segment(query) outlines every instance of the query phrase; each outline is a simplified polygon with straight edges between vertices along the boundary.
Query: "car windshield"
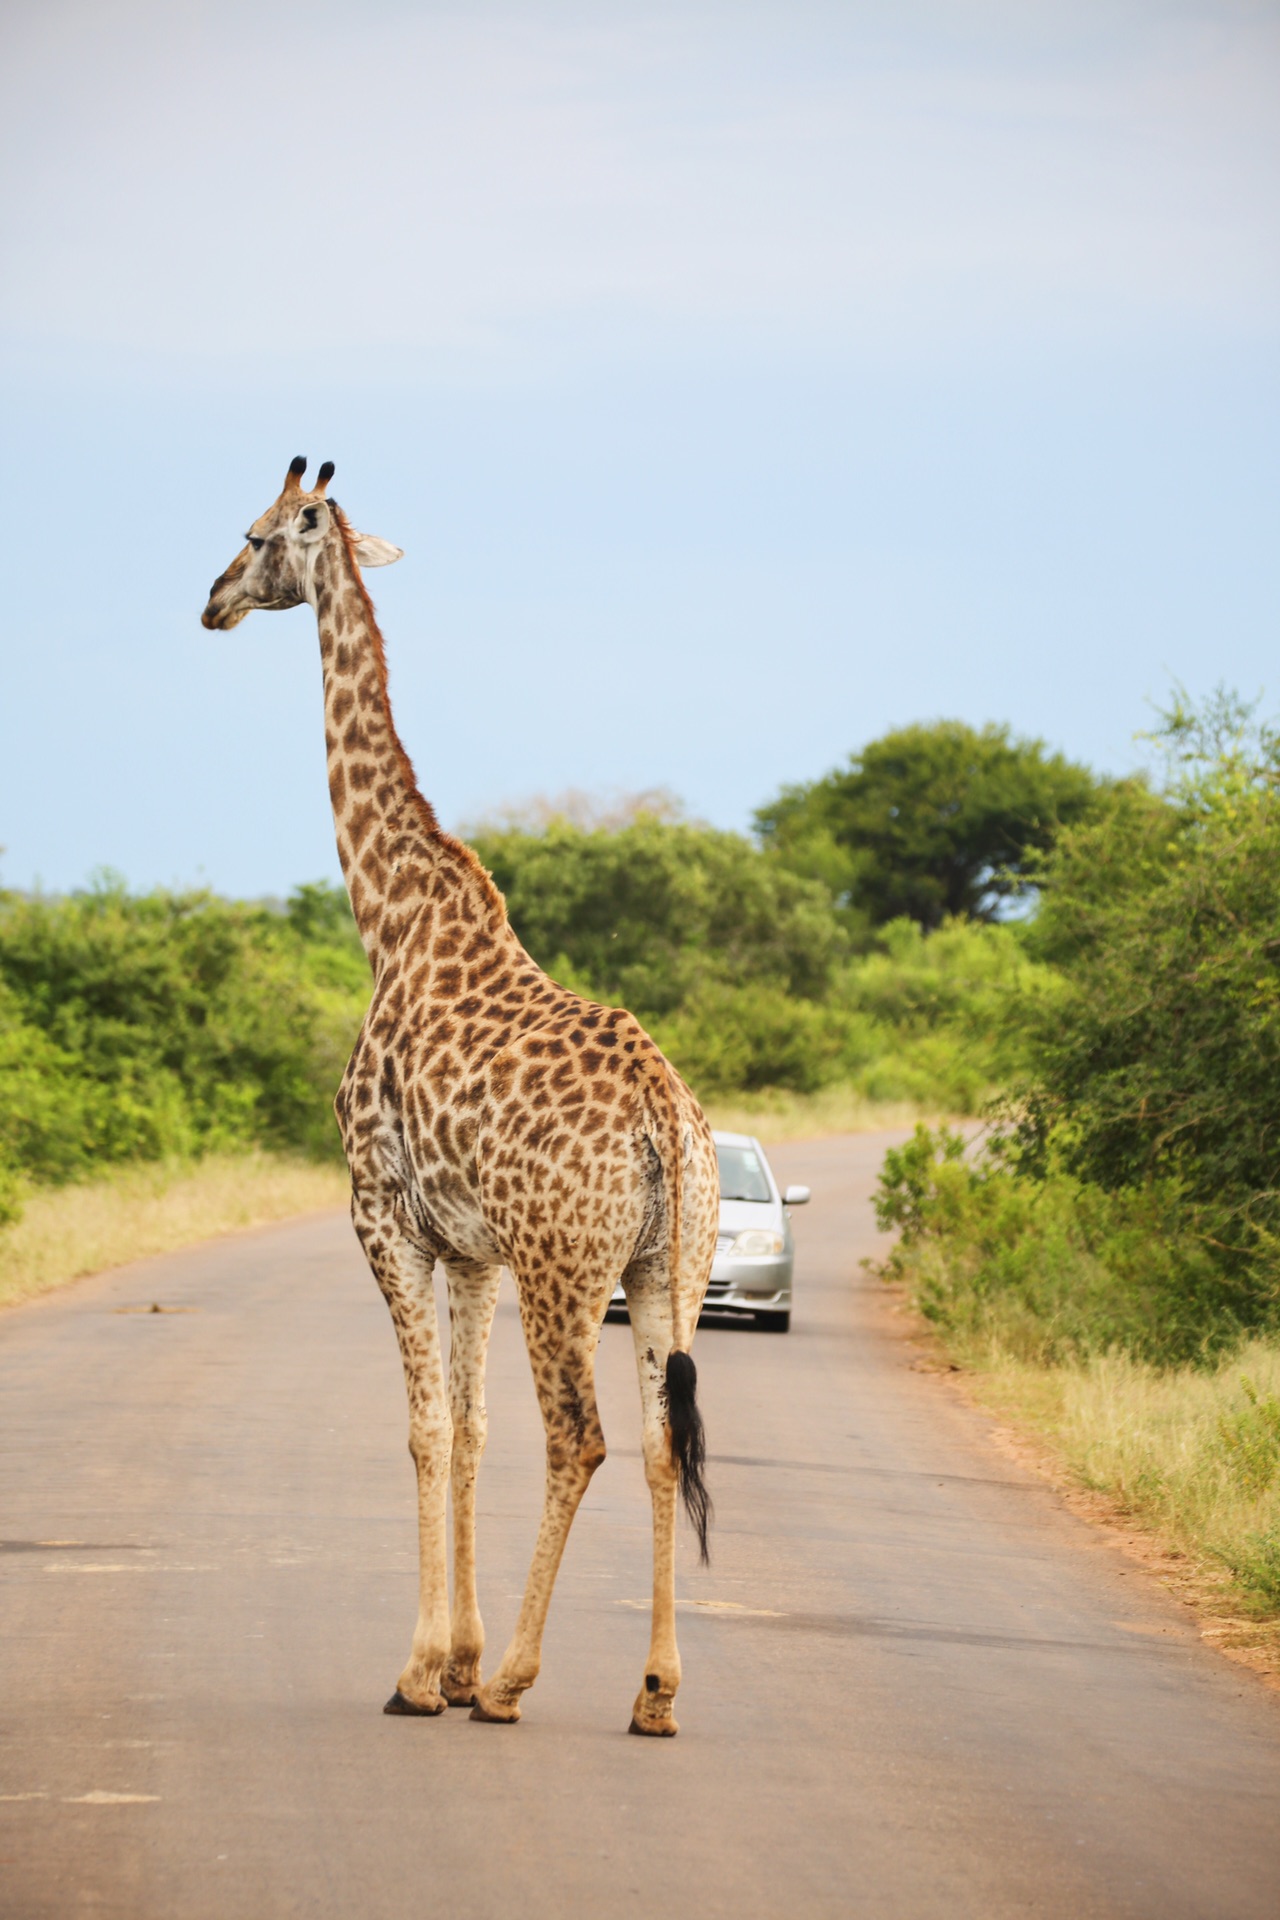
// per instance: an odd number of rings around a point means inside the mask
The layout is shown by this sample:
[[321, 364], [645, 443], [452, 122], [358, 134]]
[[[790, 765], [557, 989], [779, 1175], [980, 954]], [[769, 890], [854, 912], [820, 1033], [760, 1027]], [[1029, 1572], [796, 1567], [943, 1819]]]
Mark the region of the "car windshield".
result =
[[772, 1200], [772, 1193], [759, 1154], [752, 1148], [717, 1143], [716, 1149], [719, 1165], [720, 1195], [722, 1199], [766, 1203]]

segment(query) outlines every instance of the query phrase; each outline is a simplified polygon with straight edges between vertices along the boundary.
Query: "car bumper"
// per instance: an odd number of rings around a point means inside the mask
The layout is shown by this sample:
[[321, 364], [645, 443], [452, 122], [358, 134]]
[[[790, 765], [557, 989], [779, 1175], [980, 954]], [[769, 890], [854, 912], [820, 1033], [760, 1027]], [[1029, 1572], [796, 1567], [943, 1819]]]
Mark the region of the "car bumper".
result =
[[[790, 1252], [775, 1256], [731, 1257], [727, 1255], [715, 1256], [702, 1312], [734, 1315], [789, 1311], [791, 1302], [794, 1257]], [[609, 1310], [626, 1309], [625, 1293], [620, 1285], [614, 1290]]]

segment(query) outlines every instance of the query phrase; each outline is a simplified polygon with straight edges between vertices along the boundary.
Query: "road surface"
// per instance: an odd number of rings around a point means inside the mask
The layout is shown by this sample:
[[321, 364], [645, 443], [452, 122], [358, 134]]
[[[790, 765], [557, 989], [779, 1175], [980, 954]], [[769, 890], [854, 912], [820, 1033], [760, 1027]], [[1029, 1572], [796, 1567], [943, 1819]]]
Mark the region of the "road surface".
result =
[[[383, 1717], [415, 1617], [414, 1503], [400, 1371], [389, 1319], [343, 1218], [326, 1216], [225, 1240], [95, 1279], [0, 1318], [0, 1913], [8, 1920], [91, 1915], [133, 1920], [408, 1920], [825, 1916], [1144, 1916], [1159, 1920], [1273, 1920], [1280, 1911], [1280, 1702], [1200, 1643], [1185, 1613], [1035, 1479], [992, 1449], [987, 1424], [922, 1375], [859, 1258], [877, 1246], [867, 1203], [884, 1136], [791, 1145], [773, 1155], [780, 1178], [811, 1181], [814, 1204], [798, 1216], [797, 1306], [789, 1337], [703, 1328], [697, 1347], [717, 1509], [712, 1568], [701, 1572], [682, 1533], [680, 1739], [653, 1743], [625, 1737], [647, 1644], [648, 1522], [628, 1329], [604, 1328], [598, 1369], [609, 1454], [577, 1521], [551, 1614], [542, 1676], [517, 1727]], [[539, 1511], [541, 1435], [509, 1288], [495, 1330], [490, 1376], [491, 1434], [480, 1490], [481, 1599], [495, 1661], [512, 1624]]]

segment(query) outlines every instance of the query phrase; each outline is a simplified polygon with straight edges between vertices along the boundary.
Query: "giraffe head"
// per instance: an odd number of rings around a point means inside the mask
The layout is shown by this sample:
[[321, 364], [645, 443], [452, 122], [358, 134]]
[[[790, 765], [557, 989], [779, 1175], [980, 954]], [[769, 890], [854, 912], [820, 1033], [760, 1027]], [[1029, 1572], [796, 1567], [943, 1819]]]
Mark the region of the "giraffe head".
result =
[[314, 490], [304, 490], [301, 483], [307, 461], [299, 455], [290, 464], [281, 493], [275, 502], [255, 521], [246, 536], [247, 544], [213, 584], [201, 623], [209, 630], [229, 630], [254, 609], [284, 610], [310, 598], [316, 560], [336, 524], [343, 529], [351, 552], [362, 568], [390, 564], [401, 557], [402, 550], [378, 538], [357, 533], [343, 521], [340, 510], [324, 498], [335, 468], [331, 461], [321, 465]]

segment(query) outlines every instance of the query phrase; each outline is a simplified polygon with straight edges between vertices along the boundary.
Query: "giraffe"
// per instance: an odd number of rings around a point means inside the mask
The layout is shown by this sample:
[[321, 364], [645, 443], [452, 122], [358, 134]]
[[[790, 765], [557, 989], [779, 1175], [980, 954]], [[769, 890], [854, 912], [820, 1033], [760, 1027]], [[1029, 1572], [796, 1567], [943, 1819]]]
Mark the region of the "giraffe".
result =
[[[419, 1518], [419, 1610], [408, 1660], [384, 1711], [422, 1716], [469, 1704], [473, 1719], [511, 1724], [539, 1671], [544, 1623], [572, 1520], [605, 1448], [594, 1388], [594, 1357], [607, 1302], [620, 1277], [627, 1296], [640, 1384], [643, 1458], [654, 1518], [651, 1644], [629, 1731], [670, 1737], [681, 1670], [675, 1627], [674, 1564], [678, 1488], [706, 1559], [705, 1446], [690, 1348], [710, 1270], [719, 1216], [714, 1142], [697, 1101], [634, 1017], [561, 988], [535, 965], [510, 928], [502, 896], [472, 850], [441, 829], [420, 789], [390, 713], [384, 645], [361, 569], [395, 562], [402, 550], [355, 531], [327, 491], [334, 465], [326, 461], [308, 490], [302, 455], [292, 460], [282, 490], [212, 587], [201, 624], [225, 633], [254, 609], [315, 608], [322, 664], [328, 775], [339, 857], [373, 979], [371, 1003], [334, 1104], [352, 1179], [352, 1220], [395, 1327], [405, 1374]], [[503, 1265], [512, 1273], [546, 1436], [546, 1482], [540, 1529], [514, 1634], [495, 1672], [481, 1680], [484, 1633], [476, 1592], [475, 1485], [486, 1434], [484, 1361]], [[452, 1342], [445, 1381], [432, 1276], [436, 1261], [446, 1277]], [[452, 1607], [447, 1582], [447, 1495], [452, 1492], [454, 1568]]]

